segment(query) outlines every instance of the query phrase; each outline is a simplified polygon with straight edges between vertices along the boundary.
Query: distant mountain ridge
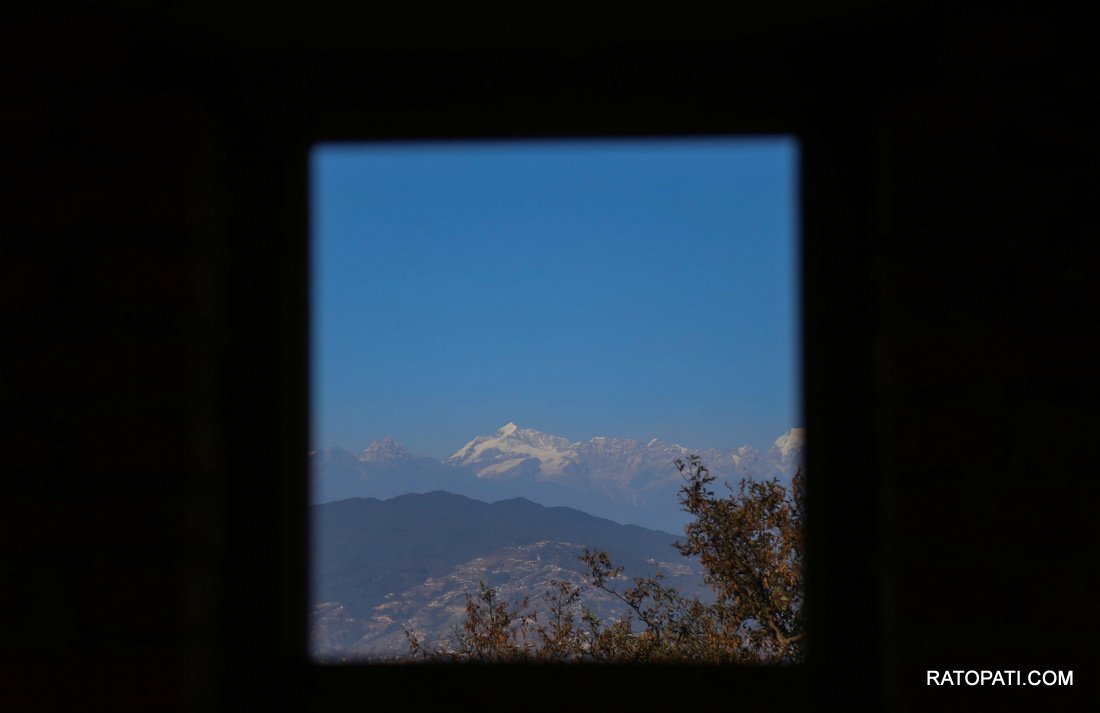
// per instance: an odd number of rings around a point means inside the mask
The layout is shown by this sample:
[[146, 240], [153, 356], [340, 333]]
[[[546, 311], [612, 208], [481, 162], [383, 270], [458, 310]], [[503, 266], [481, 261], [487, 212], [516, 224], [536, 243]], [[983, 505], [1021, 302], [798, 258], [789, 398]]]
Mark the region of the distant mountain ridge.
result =
[[790, 456], [801, 452], [804, 442], [804, 429], [794, 427], [778, 438], [764, 455], [749, 445], [730, 451], [714, 449], [693, 451], [678, 444], [668, 444], [655, 438], [644, 444], [634, 439], [598, 436], [586, 441], [571, 442], [566, 439], [509, 422], [493, 435], [476, 437], [447, 459], [446, 463], [461, 467], [470, 467], [482, 478], [510, 477], [527, 472], [536, 472], [542, 479], [583, 473], [620, 471], [629, 479], [654, 466], [662, 468], [677, 458], [684, 458], [692, 452], [698, 453], [712, 467], [742, 467], [754, 469], [753, 477], [765, 476], [764, 470], [777, 470], [774, 476], [778, 477]]
[[314, 502], [326, 502], [351, 497], [388, 498], [405, 493], [443, 490], [485, 500], [524, 497], [543, 504], [574, 507], [615, 521], [679, 532], [688, 519], [678, 506], [677, 493], [683, 480], [672, 462], [696, 452], [718, 480], [735, 484], [746, 477], [758, 480], [776, 478], [785, 485], [801, 463], [805, 438], [804, 429], [794, 427], [778, 438], [766, 452], [746, 445], [734, 450], [696, 450], [654, 439], [644, 443], [635, 439], [599, 437], [577, 442], [509, 422], [492, 434], [475, 437], [444, 461], [414, 454], [389, 437], [374, 442], [357, 455], [336, 447], [311, 454], [311, 465], [315, 479]]
[[[657, 566], [683, 593], [707, 595], [698, 563], [684, 557], [671, 545], [678, 539], [672, 534], [614, 522], [565, 507], [549, 508], [518, 498], [491, 504], [444, 492], [402, 495], [385, 501], [369, 498], [354, 498], [312, 507], [311, 652], [318, 658], [408, 655], [405, 627], [437, 641], [463, 622], [466, 593], [476, 594], [480, 581], [496, 588], [507, 601], [538, 597], [553, 588], [554, 580], [583, 581], [580, 556], [585, 547], [604, 550], [632, 576], [652, 576]], [[616, 612], [617, 603], [607, 595], [591, 591], [582, 602], [605, 617]]]

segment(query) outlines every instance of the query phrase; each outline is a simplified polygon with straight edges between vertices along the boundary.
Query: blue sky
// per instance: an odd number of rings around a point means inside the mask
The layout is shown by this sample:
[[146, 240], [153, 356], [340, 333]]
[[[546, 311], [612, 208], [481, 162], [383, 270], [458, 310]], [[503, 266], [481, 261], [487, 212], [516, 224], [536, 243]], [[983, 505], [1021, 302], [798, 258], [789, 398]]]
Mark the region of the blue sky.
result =
[[695, 448], [765, 447], [790, 427], [802, 425], [799, 398], [797, 144], [792, 138], [746, 139], [425, 143], [415, 144], [323, 144], [311, 155], [312, 308], [312, 447], [337, 446], [357, 450], [390, 435], [417, 453], [444, 458], [476, 435], [491, 433], [509, 421], [579, 441], [598, 435], [664, 440]]

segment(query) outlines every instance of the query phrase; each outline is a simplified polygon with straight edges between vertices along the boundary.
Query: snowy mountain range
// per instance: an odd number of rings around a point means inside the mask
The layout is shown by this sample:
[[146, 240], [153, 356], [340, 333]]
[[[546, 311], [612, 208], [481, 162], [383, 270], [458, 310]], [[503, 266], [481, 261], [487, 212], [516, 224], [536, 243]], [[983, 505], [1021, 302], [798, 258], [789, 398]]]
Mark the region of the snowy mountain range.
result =
[[443, 490], [485, 500], [524, 497], [545, 505], [565, 505], [620, 522], [679, 532], [688, 519], [680, 510], [677, 493], [683, 479], [672, 461], [697, 453], [716, 478], [734, 485], [743, 478], [760, 479], [777, 478], [785, 486], [801, 463], [805, 439], [804, 428], [791, 428], [764, 451], [746, 445], [734, 450], [692, 449], [654, 439], [647, 442], [623, 438], [598, 437], [576, 442], [509, 422], [492, 434], [475, 437], [444, 461], [414, 454], [389, 437], [375, 442], [357, 454], [334, 447], [310, 454], [314, 480], [314, 502], [320, 503], [351, 497], [387, 498], [405, 493]]

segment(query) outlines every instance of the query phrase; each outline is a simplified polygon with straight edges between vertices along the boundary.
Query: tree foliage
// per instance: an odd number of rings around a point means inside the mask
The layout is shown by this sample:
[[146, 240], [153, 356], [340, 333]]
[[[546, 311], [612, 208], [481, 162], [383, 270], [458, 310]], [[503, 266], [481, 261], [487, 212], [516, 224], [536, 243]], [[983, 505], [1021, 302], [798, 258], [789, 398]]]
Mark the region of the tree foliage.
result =
[[[406, 629], [412, 656], [437, 661], [547, 661], [761, 663], [801, 661], [803, 654], [803, 538], [804, 482], [801, 470], [795, 473], [789, 491], [776, 481], [741, 480], [738, 490], [719, 498], [711, 488], [715, 479], [697, 455], [674, 462], [684, 480], [679, 496], [682, 507], [693, 516], [677, 549], [685, 556], [698, 557], [714, 595], [714, 602], [685, 596], [664, 583], [661, 573], [627, 580], [605, 552], [584, 550], [584, 584], [557, 581], [544, 598], [546, 605], [541, 612], [526, 598], [513, 604], [500, 599], [496, 590], [481, 582], [478, 594], [467, 594], [465, 624], [447, 641], [430, 644]], [[587, 587], [609, 593], [623, 605], [624, 614], [607, 622], [579, 603]]]

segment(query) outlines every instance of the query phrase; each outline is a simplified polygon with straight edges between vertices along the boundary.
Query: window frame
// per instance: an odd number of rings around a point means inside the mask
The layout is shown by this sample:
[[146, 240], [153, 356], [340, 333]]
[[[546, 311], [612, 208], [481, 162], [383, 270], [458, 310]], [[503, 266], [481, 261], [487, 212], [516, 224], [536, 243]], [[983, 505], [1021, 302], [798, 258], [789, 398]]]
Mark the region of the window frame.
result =
[[[235, 197], [228, 273], [230, 306], [224, 341], [230, 372], [245, 377], [228, 392], [227, 431], [240, 437], [226, 448], [231, 469], [245, 475], [226, 486], [234, 519], [227, 545], [225, 610], [253, 606], [251, 618], [227, 617], [222, 627], [226, 661], [221, 685], [228, 702], [253, 702], [264, 684], [253, 679], [257, 670], [275, 671], [279, 693], [290, 706], [328, 712], [362, 700], [363, 691], [395, 693], [415, 705], [485, 704], [487, 692], [523, 700], [526, 709], [560, 709], [559, 695], [531, 696], [530, 691], [549, 690], [595, 706], [714, 705], [736, 690], [738, 700], [765, 702], [771, 710], [811, 710], [815, 706], [874, 704], [881, 699], [878, 583], [883, 578], [881, 546], [866, 535], [876, 529], [872, 458], [856, 457], [874, 453], [872, 419], [873, 326], [868, 244], [872, 226], [874, 148], [871, 118], [834, 99], [820, 103], [793, 60], [754, 76], [740, 75], [707, 107], [709, 87], [657, 72], [662, 54], [639, 47], [650, 83], [613, 84], [622, 66], [586, 78], [552, 60], [537, 66], [535, 90], [520, 89], [507, 81], [465, 82], [468, 93], [420, 91], [348, 98], [346, 87], [273, 91], [272, 98], [296, 97], [297, 110], [279, 115], [277, 102], [249, 108], [234, 120], [229, 178]], [[776, 135], [793, 135], [800, 145], [802, 383], [807, 445], [807, 661], [802, 665], [770, 667], [628, 666], [454, 666], [372, 664], [337, 666], [311, 663], [308, 657], [308, 240], [308, 151], [316, 142], [448, 139], [636, 138]], [[394, 75], [409, 83], [440, 65], [399, 55]], [[358, 72], [378, 57], [352, 58], [327, 79], [330, 87], [355, 82]], [[456, 58], [464, 73], [498, 64], [501, 56]], [[759, 45], [740, 50], [725, 48], [736, 62], [764, 56]], [[713, 60], [714, 48], [686, 47], [690, 59]], [[251, 395], [266, 405], [262, 412], [238, 401]]]

